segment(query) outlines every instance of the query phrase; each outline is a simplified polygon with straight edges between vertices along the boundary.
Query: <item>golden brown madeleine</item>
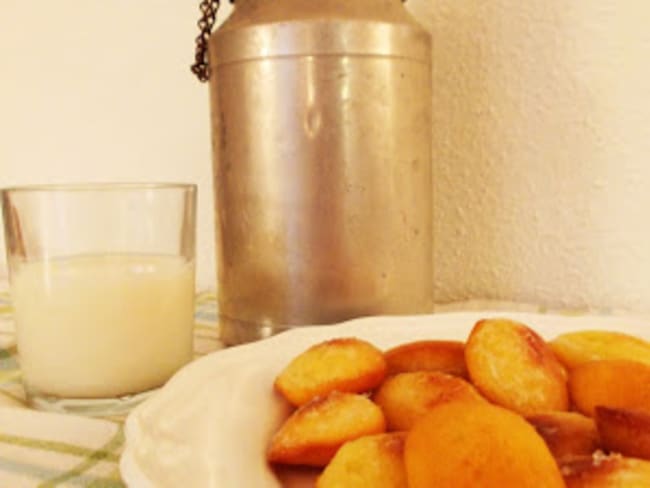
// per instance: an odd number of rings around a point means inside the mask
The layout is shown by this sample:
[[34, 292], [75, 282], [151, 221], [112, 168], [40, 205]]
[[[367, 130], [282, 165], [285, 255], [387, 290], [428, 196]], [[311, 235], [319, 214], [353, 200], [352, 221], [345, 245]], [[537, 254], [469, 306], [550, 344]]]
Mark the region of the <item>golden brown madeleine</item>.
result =
[[275, 387], [292, 405], [299, 406], [318, 396], [325, 396], [333, 391], [360, 393], [372, 390], [382, 382], [386, 375], [386, 363], [382, 352], [370, 343], [356, 338], [339, 338], [317, 344], [295, 357], [276, 379]]
[[408, 488], [403, 457], [404, 442], [406, 437], [405, 432], [395, 432], [391, 433], [366, 436], [348, 442], [342, 446], [317, 481], [316, 488]]
[[617, 452], [627, 456], [650, 460], [650, 412], [636, 409], [608, 408], [610, 407], [597, 406], [595, 410], [596, 425], [600, 434], [604, 448], [612, 452]]
[[471, 381], [486, 398], [495, 403], [525, 415], [554, 410], [568, 410], [568, 398], [565, 369], [542, 338], [527, 326], [507, 319], [489, 319], [480, 321], [475, 325], [468, 339], [465, 349], [465, 358]]
[[471, 402], [449, 402], [437, 406], [423, 417], [408, 434], [405, 447], [405, 463], [410, 488], [474, 488], [478, 487], [563, 488], [564, 484], [558, 466], [544, 441], [530, 424], [514, 412], [487, 403]]
[[638, 408], [650, 410], [650, 366], [638, 362], [623, 360], [601, 360], [579, 364], [570, 371], [569, 382], [569, 388], [573, 404], [577, 410], [589, 416], [594, 416], [596, 406], [604, 406], [616, 408]]
[[601, 447], [597, 428], [593, 419], [576, 412], [556, 412], [538, 413], [525, 418], [545, 441], [551, 452], [558, 462], [582, 456], [590, 456]]
[[597, 452], [593, 455], [588, 457], [574, 459], [562, 464], [561, 469], [567, 488], [650, 488], [650, 462], [633, 458], [626, 458], [618, 454], [606, 455], [601, 452]]
[[424, 371], [437, 371], [462, 377], [469, 378], [465, 363], [464, 350], [464, 344], [459, 341], [426, 340], [402, 344], [389, 350], [384, 353], [386, 359], [389, 375], [407, 372]]
[[403, 373], [388, 377], [374, 394], [373, 399], [381, 408], [385, 416], [388, 430], [397, 431], [408, 431], [425, 414], [439, 403], [457, 400], [478, 401], [482, 402], [486, 401], [471, 384], [458, 377], [438, 372], [420, 371], [416, 372]]
[[550, 347], [565, 366], [570, 369], [582, 363], [594, 360], [603, 360], [620, 359], [637, 361], [650, 365], [650, 343], [640, 338], [619, 332], [586, 330], [562, 334], [549, 343]]
[[285, 422], [273, 437], [266, 455], [270, 462], [283, 464], [313, 466], [325, 466], [345, 442], [367, 435], [385, 432], [385, 422], [382, 410], [364, 395], [333, 392], [324, 398], [317, 398], [296, 410]]

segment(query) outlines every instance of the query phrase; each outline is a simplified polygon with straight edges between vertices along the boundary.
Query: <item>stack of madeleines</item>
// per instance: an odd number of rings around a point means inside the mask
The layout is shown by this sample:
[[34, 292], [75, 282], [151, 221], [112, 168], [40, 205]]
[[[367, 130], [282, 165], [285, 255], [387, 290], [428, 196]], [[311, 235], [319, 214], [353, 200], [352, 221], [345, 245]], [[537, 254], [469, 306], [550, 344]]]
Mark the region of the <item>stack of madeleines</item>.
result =
[[413, 488], [514, 487], [623, 488], [650, 487], [650, 442], [650, 343], [626, 334], [604, 331], [585, 331], [566, 333], [547, 343], [530, 327], [507, 319], [490, 319], [477, 322], [465, 343], [450, 341], [421, 341], [404, 344], [384, 352], [359, 338], [340, 338], [317, 344], [293, 359], [275, 380], [275, 389], [296, 408], [271, 439], [266, 457], [273, 464], [320, 467], [317, 488]]

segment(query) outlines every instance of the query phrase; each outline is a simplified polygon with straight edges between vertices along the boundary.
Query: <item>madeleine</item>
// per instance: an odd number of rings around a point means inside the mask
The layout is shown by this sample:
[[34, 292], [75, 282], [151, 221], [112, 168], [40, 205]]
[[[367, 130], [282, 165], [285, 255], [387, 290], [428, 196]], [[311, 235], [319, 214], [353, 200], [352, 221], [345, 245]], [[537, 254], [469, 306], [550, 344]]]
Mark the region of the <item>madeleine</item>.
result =
[[405, 463], [410, 488], [473, 488], [477, 487], [562, 488], [564, 484], [558, 466], [544, 441], [522, 417], [506, 409], [486, 403], [458, 401], [440, 404], [424, 416], [407, 435], [405, 450]]
[[417, 372], [403, 373], [388, 377], [374, 394], [373, 399], [381, 408], [385, 416], [388, 430], [397, 431], [401, 430], [406, 431], [410, 430], [417, 421], [438, 404], [458, 400], [487, 402], [471, 384], [458, 377], [438, 372], [424, 371]]
[[406, 434], [402, 432], [366, 436], [348, 442], [341, 447], [318, 479], [316, 488], [408, 488], [403, 456], [404, 443]]
[[356, 338], [340, 338], [318, 343], [294, 358], [276, 379], [274, 387], [294, 406], [301, 406], [314, 398], [326, 396], [333, 391], [360, 393], [372, 390], [382, 382], [386, 375], [386, 363], [383, 353], [370, 343]]
[[407, 372], [426, 371], [436, 371], [462, 377], [468, 379], [468, 374], [464, 354], [464, 344], [459, 341], [426, 340], [402, 344], [385, 352], [385, 357], [389, 375]]
[[596, 406], [602, 406], [616, 408], [634, 408], [650, 410], [650, 366], [637, 362], [625, 360], [600, 360], [580, 364], [571, 370], [569, 380], [569, 387], [572, 401], [577, 410], [593, 418]]
[[474, 327], [468, 339], [465, 349], [465, 357], [471, 381], [482, 394], [492, 402], [525, 415], [555, 410], [562, 411], [568, 409], [567, 375], [565, 369], [542, 338], [527, 326], [507, 319], [490, 319], [479, 321]]
[[545, 441], [551, 452], [558, 462], [583, 456], [590, 456], [601, 447], [600, 437], [594, 420], [576, 412], [558, 412], [539, 413], [525, 418], [535, 428], [537, 432]]
[[267, 452], [268, 461], [274, 463], [323, 467], [332, 459], [340, 447], [348, 441], [367, 435], [385, 432], [385, 422], [382, 410], [365, 396], [356, 394], [333, 392], [325, 398], [317, 398], [296, 410], [285, 422], [273, 437]]

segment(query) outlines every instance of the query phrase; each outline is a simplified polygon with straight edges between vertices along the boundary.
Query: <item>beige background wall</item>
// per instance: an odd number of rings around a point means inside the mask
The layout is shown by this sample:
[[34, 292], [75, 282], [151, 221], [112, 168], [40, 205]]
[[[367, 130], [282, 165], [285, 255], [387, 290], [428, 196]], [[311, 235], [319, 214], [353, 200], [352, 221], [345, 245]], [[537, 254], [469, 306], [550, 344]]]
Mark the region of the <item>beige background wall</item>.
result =
[[[645, 0], [492, 0], [409, 0], [407, 6], [434, 31], [434, 133], [436, 298], [440, 301], [484, 297], [541, 302], [549, 305], [610, 306], [650, 311], [650, 38], [650, 3]], [[189, 75], [198, 2], [141, 0], [31, 2], [3, 0], [0, 5], [0, 186], [28, 183], [117, 180], [178, 180], [198, 182], [201, 195], [199, 222], [199, 287], [213, 287], [212, 210], [207, 90]]]
[[650, 3], [645, 0], [436, 0], [430, 3], [431, 16], [423, 16], [434, 27], [434, 154], [436, 181], [435, 208], [435, 274], [437, 298], [443, 301], [469, 296], [485, 296], [572, 306], [597, 305], [650, 311], [650, 28]]
[[118, 181], [147, 180], [195, 182], [199, 184], [200, 201], [198, 243], [199, 287], [214, 287], [214, 268], [208, 96], [207, 87], [199, 83], [188, 70], [193, 58], [199, 1], [144, 0], [71, 0], [32, 2], [20, 0], [0, 0], [0, 186], [17, 184], [80, 181]]

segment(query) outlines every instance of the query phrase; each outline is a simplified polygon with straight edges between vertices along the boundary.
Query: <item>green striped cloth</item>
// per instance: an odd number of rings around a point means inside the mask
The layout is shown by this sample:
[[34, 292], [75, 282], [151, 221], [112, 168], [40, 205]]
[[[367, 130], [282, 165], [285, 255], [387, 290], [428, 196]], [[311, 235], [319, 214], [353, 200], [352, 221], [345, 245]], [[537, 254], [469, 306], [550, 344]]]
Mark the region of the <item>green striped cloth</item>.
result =
[[[0, 488], [44, 487], [78, 487], [115, 488], [124, 486], [119, 474], [118, 464], [124, 441], [123, 428], [123, 418], [113, 418], [99, 419], [34, 411], [25, 405], [25, 398], [20, 379], [20, 372], [16, 358], [16, 349], [10, 301], [7, 293], [0, 291]], [[216, 301], [213, 294], [205, 293], [197, 295], [195, 321], [195, 355], [200, 356], [220, 348], [216, 326]]]
[[[118, 470], [118, 461], [124, 444], [123, 427], [123, 418], [94, 419], [70, 415], [53, 414], [34, 411], [25, 406], [17, 361], [12, 317], [8, 294], [0, 292], [0, 488], [45, 487], [84, 487], [107, 488], [123, 487]], [[213, 294], [206, 293], [197, 295], [195, 321], [195, 356], [200, 356], [220, 348], [216, 326], [216, 300]], [[483, 310], [501, 310], [544, 313], [584, 314], [589, 310], [557, 311], [519, 303], [472, 300], [436, 306], [435, 312]], [[600, 310], [599, 313], [612, 313], [612, 310]]]

